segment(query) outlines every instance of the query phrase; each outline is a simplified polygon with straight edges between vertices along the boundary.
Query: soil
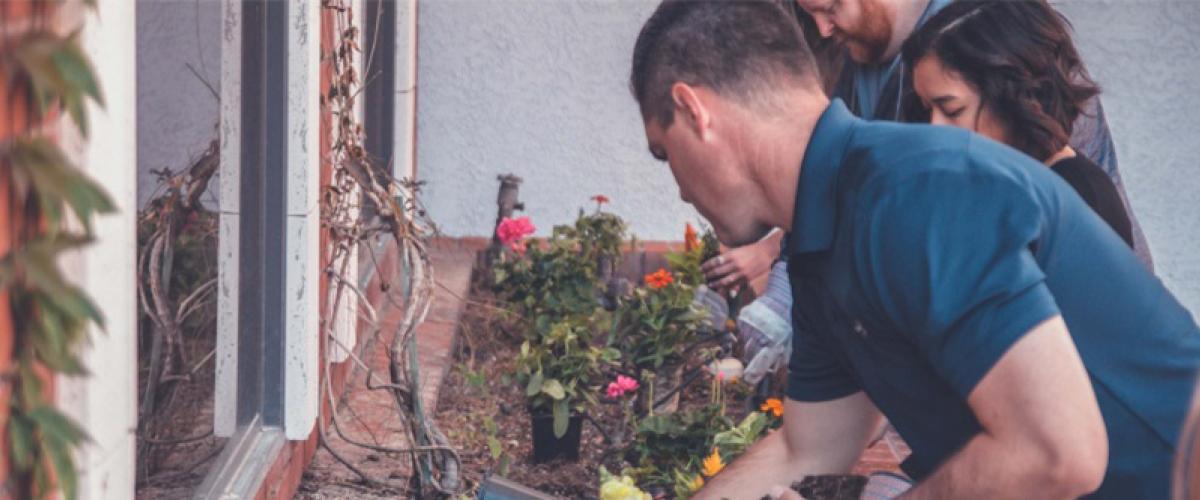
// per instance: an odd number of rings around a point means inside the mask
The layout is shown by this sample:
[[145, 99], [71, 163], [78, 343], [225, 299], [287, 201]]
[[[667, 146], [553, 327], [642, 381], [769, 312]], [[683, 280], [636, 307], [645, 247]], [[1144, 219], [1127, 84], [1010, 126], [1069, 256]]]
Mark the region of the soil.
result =
[[822, 475], [820, 476], [810, 476], [799, 482], [793, 484], [791, 488], [799, 493], [807, 500], [855, 500], [859, 499], [867, 482], [867, 477], [855, 475]]
[[[489, 297], [477, 293], [465, 312], [460, 328], [460, 344], [456, 350], [456, 363], [444, 382], [439, 403], [437, 419], [453, 444], [459, 448], [463, 461], [463, 475], [470, 492], [474, 494], [484, 479], [495, 474], [550, 495], [576, 499], [597, 498], [599, 486], [598, 467], [603, 464], [609, 471], [618, 472], [629, 465], [622, 458], [622, 449], [607, 442], [605, 433], [616, 429], [623, 416], [618, 404], [600, 405], [583, 424], [580, 457], [577, 462], [558, 460], [542, 464], [532, 463], [531, 422], [523, 391], [516, 384], [513, 375], [520, 342], [512, 328], [497, 320], [491, 308], [477, 304], [489, 302]], [[683, 392], [680, 410], [704, 405], [709, 399], [709, 383], [701, 377]], [[725, 392], [729, 416], [737, 422], [750, 411], [749, 389]], [[488, 419], [494, 422], [500, 455], [494, 457], [488, 445]], [[607, 429], [601, 432], [596, 423]]]

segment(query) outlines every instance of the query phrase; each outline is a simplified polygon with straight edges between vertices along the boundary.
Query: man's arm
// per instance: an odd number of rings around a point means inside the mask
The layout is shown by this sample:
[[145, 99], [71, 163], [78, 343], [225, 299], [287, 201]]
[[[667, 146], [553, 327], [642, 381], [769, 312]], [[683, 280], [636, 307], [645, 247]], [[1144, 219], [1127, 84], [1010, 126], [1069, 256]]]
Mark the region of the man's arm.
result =
[[901, 498], [1075, 498], [1093, 491], [1101, 485], [1107, 467], [1108, 445], [1105, 426], [1089, 378], [1061, 317], [1056, 316], [1035, 327], [1013, 345], [971, 391], [967, 401], [984, 429], [926, 479]]
[[863, 392], [858, 392], [849, 396], [825, 402], [813, 403], [786, 400], [784, 407], [784, 422], [781, 429], [766, 436], [714, 478], [693, 499], [758, 499], [768, 494], [775, 485], [787, 486], [807, 475], [850, 472], [870, 440], [878, 430], [882, 418], [878, 410]]

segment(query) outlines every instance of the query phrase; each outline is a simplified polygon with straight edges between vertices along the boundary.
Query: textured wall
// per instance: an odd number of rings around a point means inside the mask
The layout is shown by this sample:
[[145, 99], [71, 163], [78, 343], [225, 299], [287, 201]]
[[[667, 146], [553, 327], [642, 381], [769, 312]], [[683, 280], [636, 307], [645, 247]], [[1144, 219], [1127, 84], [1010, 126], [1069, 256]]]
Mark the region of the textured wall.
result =
[[[637, 32], [656, 2], [642, 1], [422, 0], [419, 11], [418, 173], [428, 184], [426, 197], [431, 213], [449, 235], [487, 235], [495, 214], [496, 174], [511, 171], [526, 178], [522, 193], [536, 224], [543, 229], [567, 221], [591, 194], [604, 193], [614, 198], [613, 210], [631, 220], [636, 234], [647, 239], [678, 239], [681, 224], [698, 216], [680, 200], [668, 170], [648, 157], [636, 109], [626, 89], [630, 54]], [[1085, 59], [1105, 91], [1104, 100], [1130, 199], [1148, 237], [1161, 277], [1193, 311], [1200, 311], [1200, 215], [1200, 175], [1194, 171], [1200, 156], [1200, 143], [1194, 139], [1200, 127], [1200, 97], [1194, 91], [1200, 70], [1200, 1], [1069, 0], [1057, 3], [1074, 23]]]
[[1200, 158], [1200, 96], [1195, 92], [1200, 75], [1200, 2], [1189, 0], [1160, 1], [1096, 0], [1075, 0], [1057, 4], [1075, 26], [1077, 43], [1094, 78], [1102, 85], [1105, 110], [1117, 148], [1119, 163], [1130, 200], [1148, 239], [1159, 276], [1194, 314], [1200, 313], [1200, 172], [1196, 171]]
[[577, 207], [590, 206], [589, 196], [602, 193], [613, 199], [612, 210], [628, 218], [639, 237], [653, 239], [681, 239], [684, 221], [699, 219], [693, 210], [681, 201], [667, 166], [655, 162], [647, 152], [638, 111], [627, 89], [630, 55], [638, 30], [655, 3], [627, 1], [503, 1], [423, 0], [418, 10], [418, 176], [428, 182], [425, 199], [432, 216], [449, 235], [488, 235], [496, 212], [497, 174], [511, 172], [526, 179], [521, 191], [530, 215], [543, 234], [554, 224], [571, 221]]
[[[158, 186], [157, 179], [149, 170], [167, 167], [176, 172], [190, 165], [216, 137], [219, 103], [206, 86], [186, 66], [191, 65], [214, 89], [219, 88], [220, 72], [220, 2], [213, 0], [138, 0], [136, 4], [137, 84], [138, 207], [142, 206]], [[215, 207], [216, 189], [212, 189], [202, 200], [210, 207]]]

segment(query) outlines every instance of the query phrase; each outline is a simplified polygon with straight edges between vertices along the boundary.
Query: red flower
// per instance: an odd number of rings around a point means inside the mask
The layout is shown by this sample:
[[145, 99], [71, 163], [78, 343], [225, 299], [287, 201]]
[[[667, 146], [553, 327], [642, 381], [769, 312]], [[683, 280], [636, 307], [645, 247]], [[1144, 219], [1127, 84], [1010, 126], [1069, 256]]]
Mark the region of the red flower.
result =
[[597, 194], [599, 195], [592, 196], [590, 199], [598, 203], [598, 204], [602, 204], [609, 203], [610, 199], [606, 196], [602, 194]]
[[500, 242], [504, 244], [513, 244], [534, 233], [536, 229], [527, 216], [515, 219], [507, 218], [502, 219], [496, 230], [496, 235]]
[[659, 269], [659, 270], [653, 273], [645, 275], [644, 281], [647, 286], [653, 289], [662, 289], [669, 285], [674, 281], [673, 276], [669, 272], [662, 268]]

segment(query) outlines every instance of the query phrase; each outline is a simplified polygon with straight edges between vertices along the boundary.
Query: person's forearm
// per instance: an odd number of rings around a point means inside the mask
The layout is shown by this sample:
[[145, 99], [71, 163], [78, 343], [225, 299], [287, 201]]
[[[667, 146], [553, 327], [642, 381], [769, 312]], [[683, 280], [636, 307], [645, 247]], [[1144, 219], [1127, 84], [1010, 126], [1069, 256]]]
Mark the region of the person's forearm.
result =
[[781, 251], [781, 242], [785, 232], [782, 230], [776, 229], [760, 240], [759, 244], [769, 246], [771, 253], [776, 260], [779, 256]]
[[720, 473], [708, 481], [703, 490], [692, 498], [700, 500], [741, 499], [759, 499], [768, 494], [773, 486], [778, 485], [786, 486], [813, 472], [804, 470], [806, 465], [796, 458], [789, 456], [781, 430], [769, 434], [747, 450], [744, 454], [729, 465]]
[[904, 500], [955, 498], [1076, 498], [1094, 490], [1097, 486], [1076, 471], [1071, 463], [1055, 463], [1044, 454], [1037, 454], [1030, 445], [1003, 442], [985, 433], [980, 433], [929, 477], [901, 496]]

